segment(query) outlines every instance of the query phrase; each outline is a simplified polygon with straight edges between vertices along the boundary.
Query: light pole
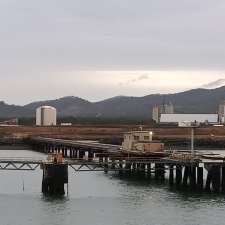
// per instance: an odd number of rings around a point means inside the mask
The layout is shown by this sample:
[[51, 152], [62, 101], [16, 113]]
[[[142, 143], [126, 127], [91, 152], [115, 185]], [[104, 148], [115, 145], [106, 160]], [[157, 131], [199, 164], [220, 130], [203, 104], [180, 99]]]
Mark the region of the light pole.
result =
[[194, 147], [194, 132], [195, 134], [194, 130], [195, 132], [195, 127], [191, 127], [191, 152], [193, 156], [195, 152]]
[[153, 132], [151, 130], [149, 133], [149, 139], [151, 143], [153, 139]]

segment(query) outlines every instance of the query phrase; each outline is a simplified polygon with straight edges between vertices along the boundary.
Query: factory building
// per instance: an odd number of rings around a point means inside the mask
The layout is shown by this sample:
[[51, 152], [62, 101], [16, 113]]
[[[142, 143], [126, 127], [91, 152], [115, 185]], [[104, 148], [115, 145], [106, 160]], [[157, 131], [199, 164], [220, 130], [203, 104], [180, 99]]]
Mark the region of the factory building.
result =
[[201, 124], [212, 125], [217, 124], [219, 123], [219, 119], [218, 114], [161, 114], [160, 123], [168, 124], [170, 123], [175, 124], [180, 126], [184, 126], [184, 124], [194, 124], [198, 125]]
[[157, 124], [158, 123], [160, 122], [161, 114], [173, 114], [174, 112], [174, 107], [172, 103], [170, 102], [169, 104], [157, 105], [153, 107], [152, 116], [153, 122], [154, 120]]
[[42, 106], [38, 108], [37, 107], [36, 114], [36, 125], [39, 126], [54, 126], [56, 125], [57, 117], [57, 112], [55, 108], [50, 106]]

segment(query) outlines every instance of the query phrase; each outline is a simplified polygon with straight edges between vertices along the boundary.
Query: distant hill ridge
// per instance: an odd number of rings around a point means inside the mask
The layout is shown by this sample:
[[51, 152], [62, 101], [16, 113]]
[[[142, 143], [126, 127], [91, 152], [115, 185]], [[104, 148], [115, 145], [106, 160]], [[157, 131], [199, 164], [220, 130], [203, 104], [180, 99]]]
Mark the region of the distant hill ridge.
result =
[[97, 102], [91, 102], [78, 97], [70, 96], [61, 98], [54, 100], [35, 102], [23, 106], [9, 105], [1, 101], [0, 104], [0, 118], [25, 117], [35, 117], [35, 109], [42, 105], [49, 105], [57, 108], [58, 116], [63, 117], [72, 116], [82, 118], [89, 118], [116, 119], [120, 118], [135, 119], [150, 119], [151, 117], [152, 107], [157, 104], [161, 104], [165, 101], [174, 103], [176, 113], [213, 113], [217, 112], [219, 103], [225, 100], [225, 86], [214, 89], [195, 89], [179, 93], [171, 94], [154, 94], [141, 97], [135, 97], [119, 96], [101, 101]]

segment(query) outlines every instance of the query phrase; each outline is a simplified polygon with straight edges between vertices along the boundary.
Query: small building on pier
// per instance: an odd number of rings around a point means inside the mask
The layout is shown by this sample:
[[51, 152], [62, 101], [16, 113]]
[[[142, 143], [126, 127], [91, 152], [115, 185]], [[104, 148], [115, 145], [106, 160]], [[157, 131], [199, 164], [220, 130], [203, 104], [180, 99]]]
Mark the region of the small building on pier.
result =
[[164, 144], [158, 141], [154, 141], [152, 140], [153, 132], [149, 131], [131, 131], [133, 132], [128, 132], [124, 134], [124, 140], [122, 144], [122, 149], [123, 151], [140, 152], [163, 152], [164, 150]]

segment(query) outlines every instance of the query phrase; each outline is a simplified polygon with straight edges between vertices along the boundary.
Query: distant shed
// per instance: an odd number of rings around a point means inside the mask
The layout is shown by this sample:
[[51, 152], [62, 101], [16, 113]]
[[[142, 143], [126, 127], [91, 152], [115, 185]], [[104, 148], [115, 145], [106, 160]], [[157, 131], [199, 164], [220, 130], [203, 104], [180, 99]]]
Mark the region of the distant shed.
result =
[[212, 124], [218, 124], [218, 114], [161, 114], [160, 123], [173, 123], [177, 124], [185, 122], [199, 123]]

